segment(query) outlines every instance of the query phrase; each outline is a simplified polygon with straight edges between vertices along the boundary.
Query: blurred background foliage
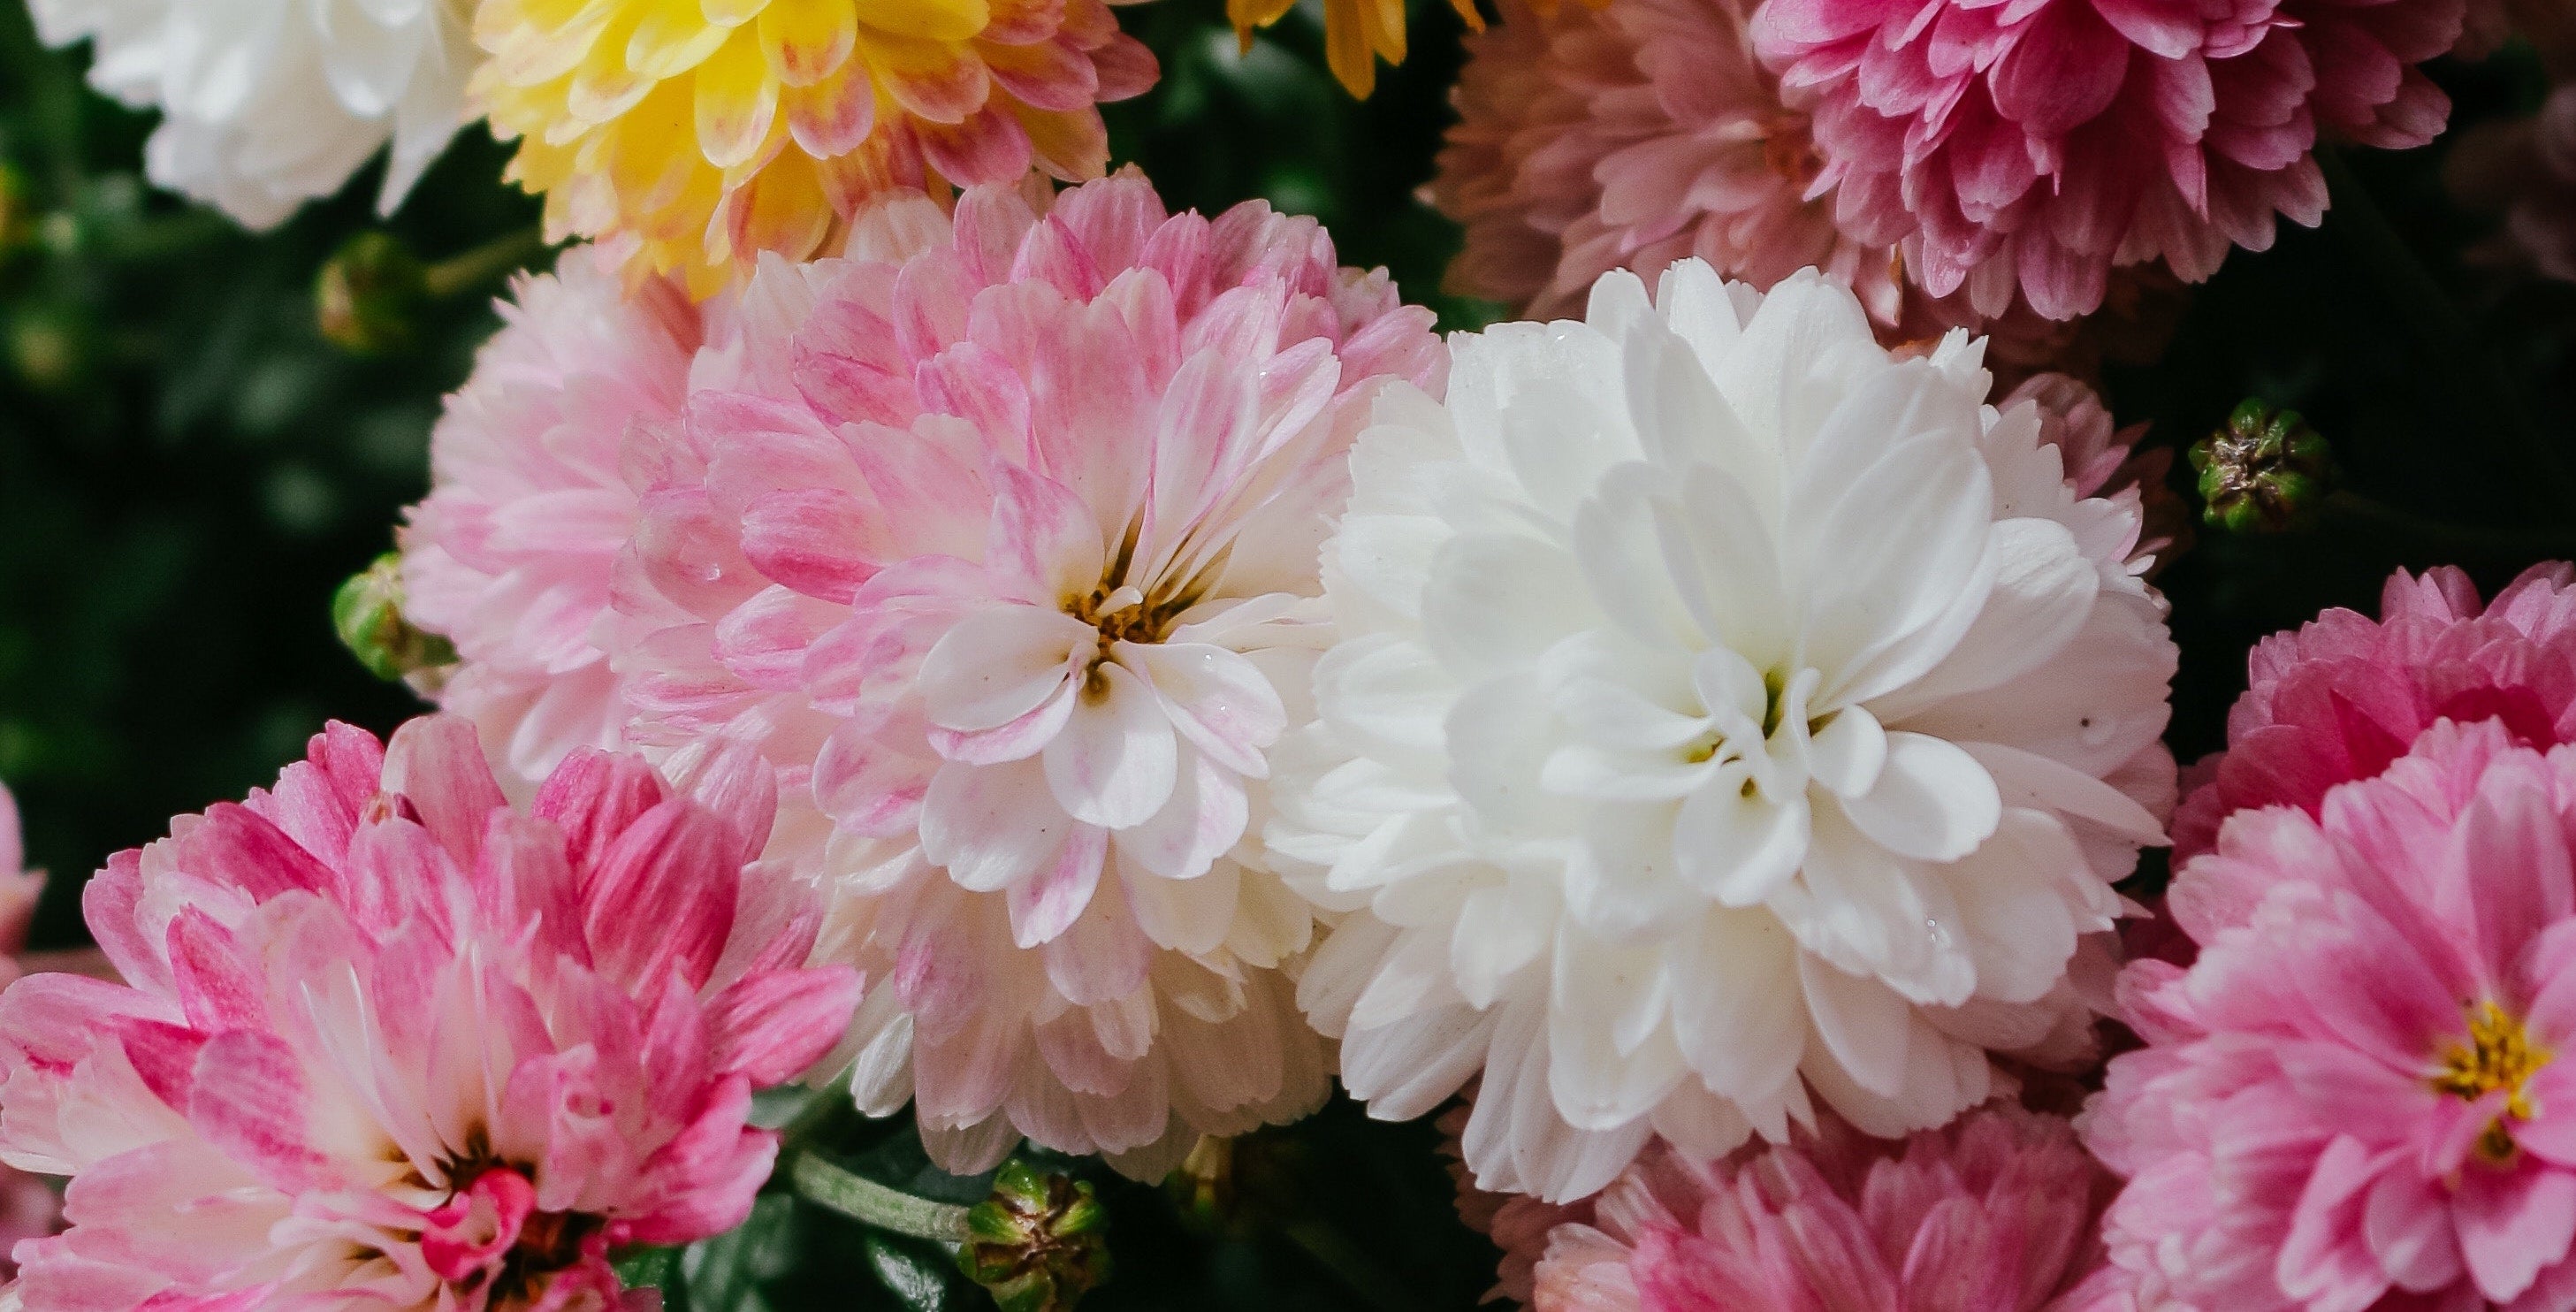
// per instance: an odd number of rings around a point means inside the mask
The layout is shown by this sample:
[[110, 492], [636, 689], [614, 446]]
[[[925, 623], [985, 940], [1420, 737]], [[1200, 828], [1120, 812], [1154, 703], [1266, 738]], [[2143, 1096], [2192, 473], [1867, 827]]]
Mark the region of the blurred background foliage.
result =
[[[22, 798], [34, 861], [71, 877], [163, 832], [169, 817], [266, 782], [328, 716], [384, 731], [418, 708], [407, 692], [366, 675], [335, 643], [326, 606], [337, 583], [388, 547], [399, 509], [425, 490], [428, 429], [490, 328], [493, 282], [420, 311], [407, 349], [363, 359], [330, 345], [315, 328], [315, 278], [333, 250], [380, 227], [434, 261], [527, 233], [537, 206], [497, 180], [507, 153], [478, 129], [465, 133], [390, 221], [370, 212], [371, 173], [273, 233], [249, 234], [145, 186], [138, 165], [150, 122], [82, 86], [86, 53], [41, 50], [19, 6], [0, 0], [0, 775]], [[2212, 532], [2163, 576], [2184, 654], [2171, 741], [2186, 762], [2218, 744], [2253, 641], [2337, 604], [2370, 609], [2390, 568], [2459, 562], [2491, 590], [2538, 556], [2576, 556], [2576, 490], [2563, 479], [2576, 420], [2576, 287], [2512, 279], [2463, 257], [2495, 227], [2445, 200], [2436, 147], [2338, 161], [2337, 206], [2319, 231], [2286, 227], [2274, 251], [2236, 257], [2197, 295], [2162, 360], [2110, 369], [2106, 391], [2122, 420], [2153, 422], [2151, 441], [2187, 446], [2249, 395], [2299, 409], [2333, 444], [2345, 489], [2394, 513], [2326, 516], [2307, 531], [2244, 538]], [[1412, 5], [1412, 59], [1356, 104], [1325, 76], [1315, 14], [1298, 11], [1240, 54], [1214, 0], [1165, 0], [1120, 11], [1163, 60], [1164, 82], [1144, 99], [1109, 108], [1115, 159], [1142, 164], [1173, 205], [1215, 209], [1255, 196], [1326, 221], [1348, 263], [1385, 266], [1450, 329], [1478, 327], [1499, 309], [1440, 292], [1457, 229], [1421, 203], [1460, 55], [1458, 21], [1441, 0]], [[1271, 1166], [1193, 1193], [1098, 1179], [1113, 1213], [1118, 1274], [1089, 1308], [1469, 1308], [1492, 1279], [1494, 1252], [1456, 1224], [1430, 1127], [1377, 1125], [1339, 1103], [1308, 1125], [1256, 1138], [1237, 1158]], [[923, 1254], [781, 1197], [747, 1228], [680, 1261], [700, 1306], [976, 1307], [982, 1297]], [[2532, 112], [2547, 88], [2530, 51], [2514, 48], [2477, 66], [2437, 66], [2464, 124]], [[77, 877], [50, 891], [36, 946], [77, 941]], [[854, 1123], [821, 1143], [882, 1157], [910, 1136]]]

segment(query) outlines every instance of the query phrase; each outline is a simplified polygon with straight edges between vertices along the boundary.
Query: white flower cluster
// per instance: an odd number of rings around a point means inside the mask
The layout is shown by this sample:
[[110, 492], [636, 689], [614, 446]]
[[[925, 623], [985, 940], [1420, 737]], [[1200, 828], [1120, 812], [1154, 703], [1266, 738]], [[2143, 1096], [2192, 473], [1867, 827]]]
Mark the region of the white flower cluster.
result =
[[91, 82], [132, 107], [158, 107], [165, 117], [145, 150], [148, 176], [157, 184], [214, 204], [245, 225], [265, 228], [281, 221], [306, 200], [331, 195], [391, 140], [379, 207], [391, 211], [464, 121], [464, 86], [477, 61], [466, 0], [30, 0], [39, 37], [51, 46], [93, 41]]

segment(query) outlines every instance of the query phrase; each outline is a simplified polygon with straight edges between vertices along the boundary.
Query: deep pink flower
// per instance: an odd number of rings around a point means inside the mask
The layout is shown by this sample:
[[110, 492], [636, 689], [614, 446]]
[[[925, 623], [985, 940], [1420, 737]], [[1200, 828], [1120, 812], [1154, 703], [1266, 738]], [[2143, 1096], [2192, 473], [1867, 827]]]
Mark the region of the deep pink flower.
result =
[[[0, 785], [0, 984], [16, 980], [24, 970], [21, 962], [29, 930], [45, 880], [42, 873], [25, 869], [19, 814], [12, 794]], [[20, 1241], [53, 1233], [60, 1225], [60, 1200], [51, 1187], [37, 1175], [0, 1166], [0, 1247], [13, 1248]], [[15, 1276], [15, 1260], [0, 1252], [0, 1281]]]
[[785, 824], [772, 854], [805, 863], [837, 892], [824, 950], [878, 979], [852, 1040], [853, 1082], [863, 1107], [889, 1112], [911, 1099], [933, 1153], [954, 1169], [986, 1168], [1022, 1135], [1152, 1176], [1176, 1163], [1202, 1133], [1236, 1133], [1311, 1109], [1325, 1094], [1327, 1056], [1296, 1010], [1286, 968], [1308, 947], [1312, 915], [1257, 856], [1269, 747], [1302, 710], [1319, 624], [1319, 546], [1348, 487], [1348, 446], [1391, 379], [1439, 387], [1446, 362], [1426, 311], [1404, 305], [1384, 274], [1341, 269], [1321, 228], [1252, 202], [1213, 218], [1168, 214], [1146, 180], [1131, 172], [1049, 197], [996, 186], [968, 188], [950, 216], [921, 196], [883, 200], [853, 226], [847, 259], [765, 267], [742, 296], [738, 328], [705, 352], [740, 364], [732, 384], [700, 388], [646, 510], [618, 605], [636, 619], [633, 741], [672, 748], [715, 737], [756, 744], [821, 814]]
[[1508, 302], [1531, 318], [1578, 317], [1598, 275], [1622, 267], [1652, 276], [1679, 259], [1698, 256], [1726, 277], [1766, 290], [1801, 267], [1817, 266], [1854, 290], [1875, 319], [1892, 326], [1899, 317], [1902, 295], [1891, 243], [1850, 240], [1836, 226], [1831, 202], [1811, 190], [1821, 166], [1804, 112], [1784, 102], [1775, 78], [1756, 61], [1746, 27], [1750, 0], [1625, 0], [1613, 5], [1558, 4], [1547, 13], [1511, 0], [1498, 23], [1467, 39], [1469, 58], [1452, 97], [1459, 111], [1428, 192], [1440, 209], [1466, 226], [1466, 242], [1448, 276], [1455, 290]]
[[2227, 815], [2251, 807], [2288, 804], [2315, 814], [2333, 785], [2378, 774], [2435, 720], [2500, 720], [2517, 741], [2540, 749], [2576, 740], [2576, 567], [2555, 562], [2531, 568], [2482, 606], [2473, 583], [2459, 569], [2437, 568], [2419, 577], [2399, 571], [2385, 587], [2378, 621], [2352, 611], [2331, 609], [2305, 626], [2264, 639], [2249, 656], [2250, 687], [2230, 710], [2226, 751], [2195, 766], [2188, 777], [2196, 783], [2177, 810], [2173, 833], [2176, 865], [2210, 846]]
[[2106, 1091], [2082, 1121], [2088, 1143], [2129, 1182], [2106, 1219], [2113, 1260], [2137, 1276], [2143, 1305], [2234, 1311], [2508, 1307], [2523, 1312], [2576, 1307], [2576, 1060], [2576, 924], [2576, 748], [2528, 749], [2501, 722], [2437, 723], [2381, 773], [2333, 788], [2315, 814], [2289, 805], [2238, 812], [2171, 888], [2173, 917], [2200, 947], [2193, 965], [2138, 961], [2122, 980], [2125, 1017], [2149, 1046], [2113, 1060]]
[[1860, 239], [1902, 245], [1909, 274], [1937, 297], [1963, 290], [1982, 314], [2004, 314], [2017, 291], [2043, 316], [2070, 319], [2100, 306], [2112, 267], [2160, 260], [2185, 281], [2206, 280], [2231, 244], [2262, 250], [2272, 242], [2275, 214], [2313, 226], [2327, 203], [2313, 151], [2322, 132], [2390, 149], [2423, 144], [2442, 128], [2449, 104], [2416, 65], [2448, 50], [2460, 35], [2464, 0], [1771, 0], [1756, 20], [1757, 41], [1791, 93], [1815, 95], [1814, 124], [1841, 227]]
[[691, 361], [703, 331], [701, 312], [676, 285], [650, 276], [627, 289], [614, 251], [579, 246], [562, 255], [555, 274], [523, 278], [502, 310], [505, 325], [480, 351], [472, 377], [450, 399], [431, 440], [433, 487], [401, 532], [406, 618], [453, 641], [461, 660], [436, 694], [443, 707], [474, 720], [515, 787], [533, 786], [577, 747], [620, 747], [626, 706], [605, 647], [614, 561], [634, 530], [638, 502], [623, 455], [631, 429], [675, 424], [687, 399]]
[[750, 859], [769, 829], [773, 785], [747, 753], [702, 755], [687, 790], [676, 793], [638, 759], [576, 752], [541, 787], [531, 815], [507, 807], [465, 720], [414, 720], [385, 749], [363, 731], [333, 724], [270, 790], [175, 821], [171, 838], [116, 856], [85, 890], [88, 924], [129, 984], [52, 973], [25, 977], [0, 996], [0, 1154], [19, 1169], [70, 1175], [64, 1234], [18, 1245], [29, 1312], [151, 1308], [600, 1309], [621, 1297], [606, 1254], [616, 1244], [685, 1242], [738, 1225], [772, 1166], [776, 1136], [746, 1126], [752, 1089], [796, 1076], [825, 1052], [850, 1014], [860, 983], [846, 968], [802, 969], [816, 917]]
[[2126, 1277], [2104, 1266], [2093, 1226], [2115, 1183], [2083, 1152], [2066, 1120], [2001, 1101], [1970, 1112], [1944, 1128], [1892, 1142], [1865, 1137], [1828, 1112], [1789, 1144], [1756, 1143], [1711, 1163], [1658, 1143], [1597, 1196], [1569, 1207], [1514, 1198], [1475, 1212], [1503, 1252], [1501, 1292], [1544, 1312], [1930, 1312], [2128, 1312]]

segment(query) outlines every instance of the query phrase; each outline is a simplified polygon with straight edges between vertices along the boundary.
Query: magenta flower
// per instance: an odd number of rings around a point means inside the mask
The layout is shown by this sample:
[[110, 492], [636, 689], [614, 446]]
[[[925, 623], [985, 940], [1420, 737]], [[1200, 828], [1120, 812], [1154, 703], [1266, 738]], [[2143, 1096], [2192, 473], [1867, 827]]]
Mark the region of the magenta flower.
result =
[[564, 253], [554, 274], [524, 278], [502, 309], [505, 325], [481, 350], [472, 378], [451, 398], [432, 438], [433, 489], [402, 531], [406, 618], [453, 641], [462, 660], [436, 694], [444, 708], [474, 720], [515, 787], [533, 786], [578, 747], [619, 748], [627, 709], [607, 651], [615, 561], [636, 523], [638, 496], [622, 454], [631, 429], [675, 425], [687, 398], [691, 361], [703, 331], [700, 311], [674, 284], [648, 277], [627, 294], [613, 251], [581, 246]]
[[911, 1100], [934, 1153], [954, 1170], [987, 1168], [1021, 1136], [1159, 1175], [1205, 1133], [1237, 1133], [1311, 1109], [1325, 1094], [1328, 1058], [1297, 1012], [1285, 967], [1309, 946], [1311, 911], [1261, 864], [1254, 843], [1271, 746], [1304, 705], [1320, 624], [1319, 546], [1348, 487], [1348, 447], [1387, 382], [1440, 386], [1446, 362], [1427, 311], [1403, 305], [1384, 274], [1341, 269], [1321, 228], [1253, 202], [1214, 218], [1168, 214], [1148, 182], [1131, 172], [1047, 198], [993, 185], [967, 189], [951, 216], [920, 196], [881, 201], [851, 231], [848, 259], [765, 267], [742, 297], [739, 334], [712, 340], [701, 359], [739, 361], [734, 382], [697, 391], [668, 468], [707, 470], [650, 494], [635, 548], [637, 588], [617, 603], [653, 629], [635, 645], [634, 740], [672, 747], [715, 737], [756, 744], [821, 812], [819, 826], [790, 821], [772, 852], [816, 870], [837, 892], [824, 950], [878, 980], [853, 1038], [853, 1083], [863, 1106], [884, 1114]]
[[2416, 66], [2450, 49], [2461, 31], [2464, 0], [1885, 0], [1773, 0], [1755, 20], [1757, 40], [1791, 95], [1813, 94], [1816, 139], [1826, 159], [1818, 185], [1835, 187], [1839, 226], [1861, 240], [1902, 244], [1909, 274], [1937, 297], [1963, 290], [1981, 314], [2003, 315], [2017, 291], [2043, 316], [2070, 319], [2099, 307], [2113, 267], [2160, 260], [2186, 282], [2207, 279], [2231, 245], [2268, 248], [2277, 215], [2314, 226], [2327, 202], [2313, 152], [2322, 132], [2388, 148], [2422, 145], [2441, 130], [2449, 103]]
[[171, 838], [116, 856], [85, 891], [88, 923], [129, 985], [51, 973], [20, 979], [0, 1000], [0, 1157], [20, 1169], [70, 1176], [64, 1234], [18, 1245], [23, 1303], [30, 1312], [291, 1307], [603, 1309], [622, 1297], [606, 1255], [617, 1244], [686, 1242], [738, 1225], [772, 1166], [776, 1137], [745, 1125], [752, 1090], [799, 1074], [829, 1048], [853, 1007], [860, 983], [846, 968], [802, 969], [816, 920], [751, 860], [773, 808], [767, 773], [742, 753], [702, 756], [687, 791], [675, 792], [638, 760], [584, 751], [547, 779], [530, 815], [507, 807], [464, 720], [414, 720], [383, 749], [365, 732], [334, 724], [266, 791], [174, 821]]
[[2384, 588], [2379, 621], [2344, 609], [2329, 610], [2304, 627], [2264, 639], [2249, 657], [2250, 686], [2230, 711], [2227, 749], [2188, 773], [2196, 783], [2177, 810], [2173, 834], [2177, 864], [2210, 847], [2227, 815], [2252, 807], [2290, 804], [2315, 814], [2334, 785], [2378, 774], [2436, 720], [2499, 720], [2519, 743], [2543, 749], [2576, 739], [2576, 566], [2553, 563], [2533, 567], [2482, 606], [2473, 583], [2459, 570], [2439, 567], [2418, 577], [2399, 571]]
[[2149, 1046], [2113, 1060], [2106, 1090], [2083, 1120], [2088, 1144], [2129, 1182], [2105, 1221], [2113, 1260], [2138, 1277], [2142, 1304], [2222, 1311], [2507, 1307], [2527, 1312], [2576, 1306], [2576, 1062], [2561, 1060], [2576, 1044], [2576, 748], [2524, 748], [2503, 722], [2436, 723], [2382, 772], [2332, 789], [2315, 813], [2287, 805], [2237, 812], [2220, 831], [2216, 848], [2185, 866], [2170, 892], [2174, 919], [2199, 945], [2196, 963], [2136, 962], [2121, 982], [2127, 1019]]
[[1595, 1198], [1571, 1207], [1515, 1198], [1475, 1212], [1504, 1253], [1502, 1292], [1544, 1312], [1929, 1312], [2128, 1312], [2126, 1277], [2105, 1265], [2093, 1225], [2115, 1184], [2085, 1153], [2065, 1120], [1994, 1102], [1941, 1128], [1892, 1142], [1865, 1137], [1828, 1112], [1791, 1144], [1754, 1144], [1711, 1163], [1658, 1143]]
[[[25, 968], [22, 962], [27, 936], [45, 880], [43, 873], [25, 869], [19, 814], [12, 794], [0, 785], [0, 984], [16, 980]], [[20, 1241], [53, 1233], [60, 1225], [60, 1200], [51, 1187], [37, 1175], [0, 1166], [0, 1245], [11, 1249]], [[0, 1281], [13, 1277], [17, 1269], [14, 1259], [0, 1251]], [[52, 954], [58, 959], [72, 954]]]

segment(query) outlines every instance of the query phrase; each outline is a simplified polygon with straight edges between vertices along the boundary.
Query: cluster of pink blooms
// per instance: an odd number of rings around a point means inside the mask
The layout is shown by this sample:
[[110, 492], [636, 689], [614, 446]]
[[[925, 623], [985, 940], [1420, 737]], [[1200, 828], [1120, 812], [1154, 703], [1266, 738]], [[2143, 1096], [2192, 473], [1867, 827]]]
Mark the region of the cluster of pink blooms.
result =
[[[2097, 1233], [2101, 1212], [2117, 1185], [2085, 1151], [2067, 1120], [2005, 1101], [1975, 1109], [1946, 1127], [1893, 1141], [1868, 1138], [1828, 1112], [1786, 1144], [1751, 1144], [1717, 1161], [1697, 1160], [1664, 1144], [1650, 1149], [1600, 1193], [1572, 1205], [1482, 1194], [1461, 1178], [1460, 1213], [1502, 1249], [1501, 1280], [1494, 1293], [1551, 1312], [1906, 1312], [1911, 1309], [1961, 1309], [1976, 1312], [2135, 1312], [2126, 1275], [2107, 1263]], [[1454, 1141], [1464, 1117], [1443, 1120]]]
[[29, 975], [0, 996], [0, 1154], [17, 1169], [71, 1176], [61, 1234], [17, 1245], [19, 1305], [34, 1311], [307, 1306], [600, 1310], [626, 1301], [607, 1258], [613, 1246], [688, 1242], [739, 1225], [772, 1169], [777, 1137], [747, 1124], [753, 1090], [797, 1077], [829, 1050], [858, 998], [860, 980], [846, 967], [804, 965], [820, 918], [779, 874], [756, 863], [776, 802], [769, 773], [745, 752], [701, 752], [666, 779], [639, 759], [585, 750], [564, 760], [523, 813], [503, 799], [470, 722], [438, 716], [410, 722], [389, 744], [335, 724], [270, 789], [174, 822], [170, 838], [115, 857], [85, 890], [86, 920], [122, 982], [65, 974]]

